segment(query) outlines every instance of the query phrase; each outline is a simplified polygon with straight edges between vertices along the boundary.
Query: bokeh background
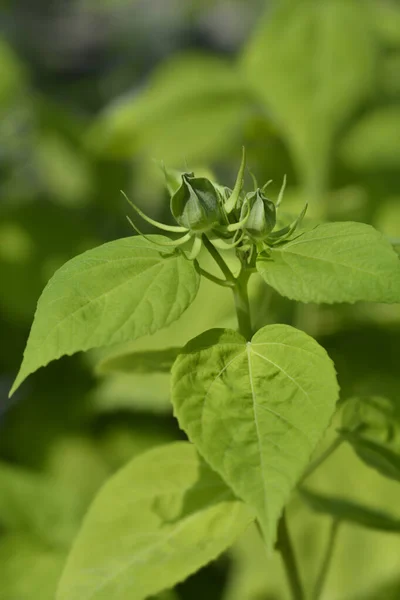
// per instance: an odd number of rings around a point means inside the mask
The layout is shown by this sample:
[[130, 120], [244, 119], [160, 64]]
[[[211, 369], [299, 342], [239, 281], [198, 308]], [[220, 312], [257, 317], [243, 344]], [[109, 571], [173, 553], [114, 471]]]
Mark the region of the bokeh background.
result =
[[[183, 437], [170, 413], [167, 374], [132, 374], [112, 357], [137, 349], [178, 346], [210, 326], [235, 325], [230, 294], [205, 282], [197, 299], [177, 325], [122, 348], [62, 359], [31, 377], [10, 401], [7, 394], [19, 365], [40, 292], [56, 269], [70, 258], [91, 247], [133, 233], [124, 217], [130, 210], [119, 191], [123, 190], [155, 219], [168, 220], [168, 200], [156, 160], [170, 167], [211, 172], [223, 183], [232, 185], [245, 144], [251, 169], [259, 181], [275, 180], [270, 189], [273, 198], [287, 173], [286, 211], [295, 214], [309, 201], [308, 219], [351, 220], [371, 223], [396, 243], [400, 237], [400, 3], [391, 0], [12, 0], [2, 2], [0, 10], [0, 600], [53, 600], [62, 565], [84, 514], [98, 489], [111, 473], [144, 449]], [[257, 281], [252, 287], [253, 319], [257, 325], [277, 321], [292, 324], [317, 337], [336, 362], [343, 400], [356, 396], [384, 396], [393, 403], [395, 419], [400, 412], [400, 316], [399, 307], [367, 304], [329, 306], [299, 305], [280, 298]], [[323, 599], [328, 600], [387, 600], [400, 598], [400, 534], [376, 532], [348, 524], [342, 525]], [[226, 555], [185, 582], [163, 600], [284, 600], [289, 596], [278, 557], [266, 557], [256, 530], [250, 529]], [[340, 495], [400, 515], [400, 485], [367, 468], [345, 445], [311, 479], [313, 489]], [[315, 581], [331, 518], [313, 514], [295, 495], [288, 511], [307, 588]]]

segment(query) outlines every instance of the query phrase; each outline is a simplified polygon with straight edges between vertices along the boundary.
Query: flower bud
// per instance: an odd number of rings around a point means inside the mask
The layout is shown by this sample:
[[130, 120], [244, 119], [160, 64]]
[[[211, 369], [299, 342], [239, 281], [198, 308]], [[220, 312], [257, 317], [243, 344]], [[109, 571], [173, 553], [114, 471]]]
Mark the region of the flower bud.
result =
[[266, 198], [260, 189], [255, 190], [257, 191], [248, 193], [243, 204], [241, 218], [245, 216], [246, 212], [250, 211], [245, 225], [243, 229], [247, 232], [249, 236], [255, 240], [263, 240], [274, 228], [276, 224], [276, 208], [274, 203]]
[[187, 229], [200, 232], [203, 231], [208, 231], [222, 222], [221, 201], [218, 192], [210, 181], [205, 178], [197, 178], [190, 174], [182, 174], [182, 183], [171, 199], [171, 210], [172, 214], [178, 223]]

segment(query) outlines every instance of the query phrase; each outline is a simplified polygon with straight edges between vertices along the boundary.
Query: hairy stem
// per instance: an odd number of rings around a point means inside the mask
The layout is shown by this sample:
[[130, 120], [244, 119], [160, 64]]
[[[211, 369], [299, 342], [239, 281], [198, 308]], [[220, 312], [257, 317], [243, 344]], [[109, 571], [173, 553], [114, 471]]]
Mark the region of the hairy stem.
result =
[[332, 522], [327, 546], [321, 567], [315, 586], [312, 598], [314, 600], [320, 600], [324, 587], [331, 562], [334, 548], [336, 540], [339, 527], [339, 521], [335, 519]]
[[284, 512], [279, 522], [278, 529], [277, 549], [280, 553], [282, 558], [285, 570], [290, 587], [293, 600], [304, 600], [305, 598], [296, 559], [287, 524], [285, 512]]

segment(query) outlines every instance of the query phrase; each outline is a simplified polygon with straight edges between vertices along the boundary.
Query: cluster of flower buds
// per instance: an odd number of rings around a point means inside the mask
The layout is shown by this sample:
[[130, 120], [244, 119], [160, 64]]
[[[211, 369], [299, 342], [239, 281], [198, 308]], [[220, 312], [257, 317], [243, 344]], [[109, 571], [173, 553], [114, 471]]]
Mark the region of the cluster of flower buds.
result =
[[[285, 178], [276, 203], [266, 197], [265, 192], [270, 180], [261, 189], [255, 181], [254, 190], [246, 193], [243, 188], [245, 169], [245, 153], [243, 149], [242, 159], [234, 188], [230, 189], [219, 185], [204, 177], [197, 177], [192, 173], [183, 173], [176, 179], [171, 172], [164, 171], [171, 196], [170, 209], [177, 225], [169, 225], [157, 222], [144, 214], [138, 207], [128, 200], [136, 212], [147, 222], [164, 231], [183, 234], [179, 239], [158, 243], [162, 246], [189, 248], [187, 255], [192, 260], [198, 256], [205, 236], [219, 249], [236, 248], [238, 252], [247, 252], [254, 249], [259, 253], [265, 251], [274, 245], [282, 243], [290, 237], [301, 222], [307, 209], [307, 205], [294, 222], [275, 232], [277, 220], [277, 212], [282, 201], [285, 185]], [[129, 219], [133, 227], [139, 234], [143, 235], [134, 223]]]

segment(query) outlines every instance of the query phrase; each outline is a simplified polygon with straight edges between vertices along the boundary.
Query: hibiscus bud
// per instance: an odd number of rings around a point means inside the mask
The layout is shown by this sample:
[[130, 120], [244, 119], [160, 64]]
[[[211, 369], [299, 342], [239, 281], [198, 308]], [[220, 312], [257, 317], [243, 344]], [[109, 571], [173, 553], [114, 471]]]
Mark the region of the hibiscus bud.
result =
[[187, 229], [199, 232], [204, 231], [208, 231], [222, 222], [221, 205], [220, 197], [215, 187], [208, 179], [194, 176], [186, 173], [182, 175], [182, 183], [171, 199], [171, 210], [172, 214], [178, 223]]
[[274, 203], [266, 198], [261, 190], [257, 189], [256, 191], [248, 194], [243, 204], [241, 218], [245, 216], [246, 212], [250, 210], [244, 229], [252, 239], [262, 241], [274, 228], [276, 224], [276, 208]]

